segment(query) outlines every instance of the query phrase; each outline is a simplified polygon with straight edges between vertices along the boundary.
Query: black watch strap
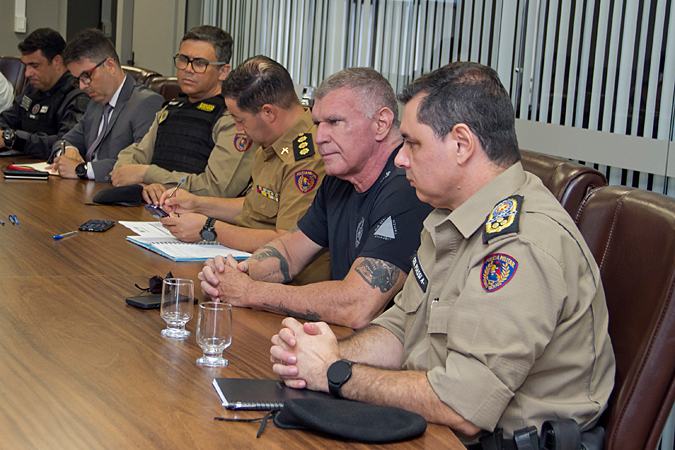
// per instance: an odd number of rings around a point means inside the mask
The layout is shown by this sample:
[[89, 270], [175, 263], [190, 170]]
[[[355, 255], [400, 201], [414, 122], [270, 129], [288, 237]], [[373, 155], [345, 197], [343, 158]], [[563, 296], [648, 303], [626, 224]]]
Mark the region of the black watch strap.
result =
[[206, 221], [204, 226], [200, 232], [200, 236], [203, 240], [211, 242], [216, 240], [217, 235], [214, 228], [215, 223], [216, 219], [209, 217]]
[[81, 179], [85, 180], [89, 179], [87, 173], [88, 168], [87, 163], [82, 162], [77, 167], [76, 165], [75, 171], [76, 175]]
[[338, 398], [344, 398], [341, 391], [341, 387], [351, 378], [353, 362], [342, 358], [341, 360], [334, 362], [329, 368], [327, 372], [328, 384], [330, 394]]

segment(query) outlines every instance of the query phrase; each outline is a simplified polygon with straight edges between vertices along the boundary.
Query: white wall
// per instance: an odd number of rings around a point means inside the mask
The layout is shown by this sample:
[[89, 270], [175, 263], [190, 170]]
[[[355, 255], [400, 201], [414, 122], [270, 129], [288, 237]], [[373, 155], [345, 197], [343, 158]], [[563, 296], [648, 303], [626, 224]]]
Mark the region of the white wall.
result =
[[[134, 0], [133, 41], [132, 47], [135, 55], [135, 65], [139, 67], [154, 70], [166, 76], [176, 75], [172, 58], [178, 51], [180, 41], [184, 33], [185, 15], [185, 0]], [[126, 0], [118, 0], [118, 4]]]

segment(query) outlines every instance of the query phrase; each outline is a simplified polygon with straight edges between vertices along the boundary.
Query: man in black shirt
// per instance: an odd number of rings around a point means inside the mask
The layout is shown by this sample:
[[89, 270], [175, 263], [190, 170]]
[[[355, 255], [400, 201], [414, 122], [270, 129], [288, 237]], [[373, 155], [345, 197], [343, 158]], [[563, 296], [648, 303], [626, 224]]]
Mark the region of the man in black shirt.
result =
[[0, 149], [13, 149], [41, 159], [48, 159], [53, 144], [78, 123], [89, 102], [89, 97], [82, 91], [74, 87], [71, 83], [72, 76], [65, 66], [61, 55], [66, 44], [60, 33], [48, 28], [40, 28], [31, 33], [18, 47], [22, 54], [21, 60], [26, 66], [25, 75], [30, 84], [16, 100], [11, 108], [0, 114], [0, 128], [2, 135], [0, 142]]
[[[393, 90], [385, 78], [371, 68], [350, 68], [326, 78], [317, 91], [312, 117], [318, 128], [315, 141], [326, 168], [326, 176], [305, 216], [285, 234], [257, 250], [250, 259], [237, 265], [230, 256], [227, 261], [220, 257], [208, 261], [199, 276], [203, 291], [212, 297], [240, 306], [247, 306], [313, 320], [320, 320], [356, 328], [365, 326], [382, 311], [402, 286], [410, 269], [410, 260], [419, 244], [423, 220], [433, 208], [418, 200], [403, 171], [393, 165], [402, 141], [398, 125], [398, 109]], [[285, 286], [281, 284], [289, 281], [326, 248], [330, 250], [331, 268], [334, 280], [303, 286]]]

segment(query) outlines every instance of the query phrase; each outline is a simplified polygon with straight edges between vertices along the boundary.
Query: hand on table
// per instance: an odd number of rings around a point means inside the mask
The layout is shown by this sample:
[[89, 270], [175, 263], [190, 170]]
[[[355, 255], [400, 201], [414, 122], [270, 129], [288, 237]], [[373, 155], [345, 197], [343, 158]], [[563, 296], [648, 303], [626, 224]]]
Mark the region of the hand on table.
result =
[[145, 202], [149, 204], [153, 204], [158, 205], [160, 200], [161, 196], [166, 189], [163, 184], [157, 183], [153, 183], [151, 184], [144, 184], [143, 187], [142, 196]]
[[184, 242], [197, 242], [201, 241], [200, 231], [202, 230], [207, 219], [207, 217], [200, 214], [187, 214], [181, 213], [179, 217], [177, 216], [165, 217], [160, 220], [164, 227], [174, 236]]
[[253, 281], [247, 276], [248, 264], [246, 261], [239, 263], [229, 254], [226, 259], [221, 256], [206, 261], [203, 269], [198, 275], [198, 279], [201, 280], [202, 291], [209, 296], [215, 301], [221, 301], [229, 303], [235, 306], [248, 306], [245, 299], [251, 294], [250, 288]]
[[143, 182], [144, 175], [150, 165], [136, 164], [127, 164], [113, 170], [111, 173], [111, 177], [112, 185], [116, 187], [119, 186], [125, 186], [135, 184], [139, 184]]

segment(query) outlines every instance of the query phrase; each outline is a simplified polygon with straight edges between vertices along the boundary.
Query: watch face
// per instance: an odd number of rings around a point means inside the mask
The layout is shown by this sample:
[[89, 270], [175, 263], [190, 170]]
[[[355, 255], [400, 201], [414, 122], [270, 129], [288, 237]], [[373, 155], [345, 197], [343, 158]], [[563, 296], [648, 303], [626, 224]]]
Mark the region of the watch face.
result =
[[201, 230], [200, 235], [203, 240], [211, 242], [216, 240], [216, 234], [214, 231], [210, 230]]
[[351, 372], [351, 368], [350, 364], [342, 360], [340, 360], [332, 364], [327, 372], [327, 377], [330, 383], [340, 385], [349, 379]]
[[86, 164], [84, 163], [82, 163], [77, 166], [76, 165], [75, 171], [76, 175], [81, 178], [85, 176], [87, 172]]
[[6, 129], [3, 133], [3, 139], [6, 140], [13, 140], [15, 135], [14, 131], [10, 129]]

